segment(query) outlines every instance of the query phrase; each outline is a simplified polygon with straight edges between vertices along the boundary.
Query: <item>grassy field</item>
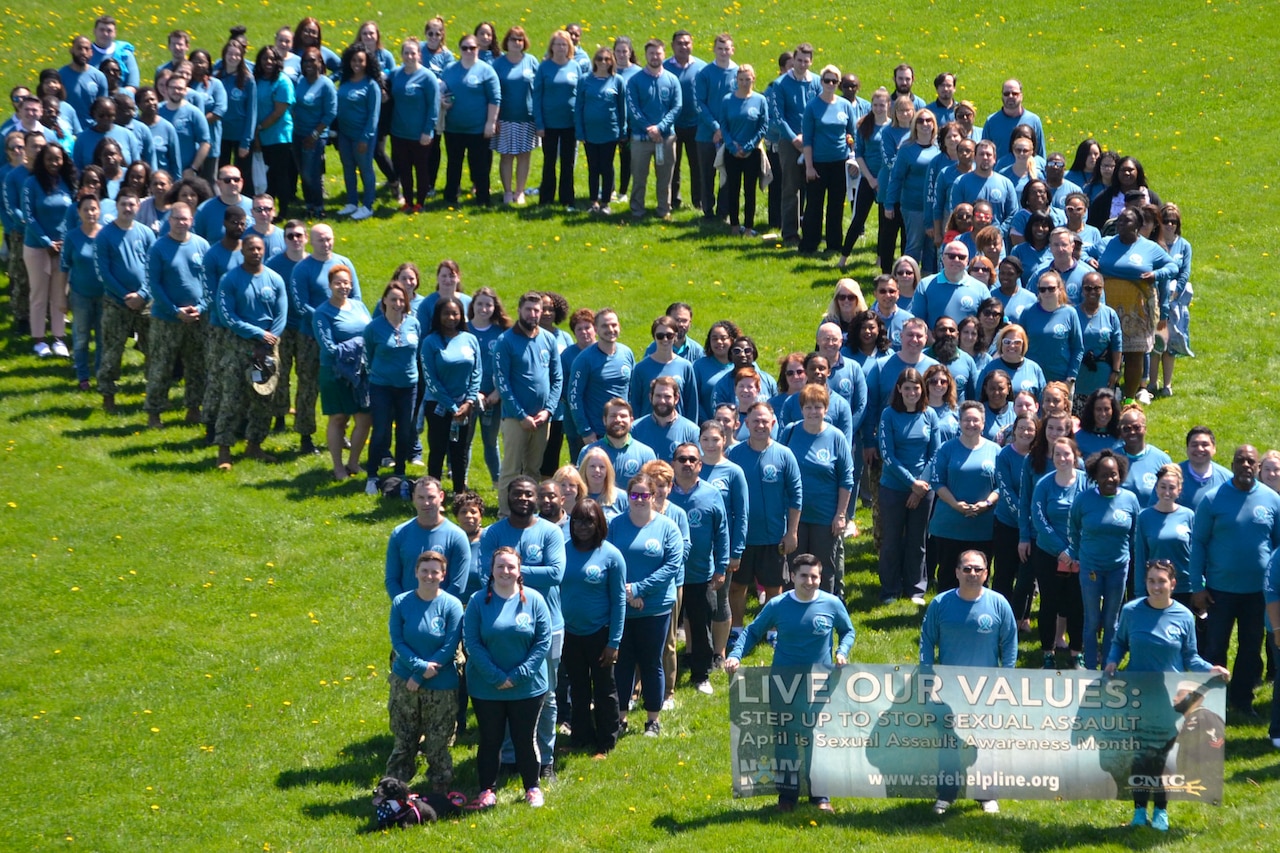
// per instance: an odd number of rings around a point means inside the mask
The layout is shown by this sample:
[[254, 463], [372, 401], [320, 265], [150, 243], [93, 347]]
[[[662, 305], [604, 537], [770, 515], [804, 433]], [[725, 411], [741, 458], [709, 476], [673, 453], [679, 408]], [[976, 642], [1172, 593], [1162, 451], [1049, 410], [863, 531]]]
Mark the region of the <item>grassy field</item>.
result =
[[[76, 393], [69, 364], [38, 360], [8, 333], [0, 341], [0, 557], [9, 607], [0, 621], [0, 794], [0, 849], [393, 850], [423, 845], [418, 832], [368, 836], [369, 793], [391, 747], [385, 714], [386, 604], [381, 578], [386, 535], [411, 512], [331, 482], [326, 461], [296, 456], [293, 436], [272, 436], [266, 446], [284, 456], [278, 467], [247, 462], [220, 476], [195, 427], [143, 430], [141, 358], [130, 352], [118, 416], [103, 415], [97, 396]], [[982, 117], [996, 108], [1001, 80], [1017, 75], [1054, 148], [1070, 152], [1085, 134], [1142, 159], [1153, 188], [1183, 208], [1186, 235], [1195, 248], [1194, 362], [1181, 365], [1175, 397], [1152, 408], [1150, 439], [1179, 458], [1185, 429], [1200, 421], [1216, 428], [1223, 457], [1239, 442], [1278, 447], [1274, 284], [1277, 229], [1272, 114], [1254, 106], [1279, 85], [1280, 17], [1276, 1], [1123, 6], [1058, 2], [990, 4], [784, 3], [558, 2], [533, 5], [485, 2], [445, 11], [452, 44], [480, 18], [525, 25], [539, 47], [555, 22], [583, 21], [587, 46], [627, 33], [638, 42], [688, 27], [702, 56], [721, 29], [735, 34], [738, 60], [770, 69], [779, 50], [809, 39], [819, 59], [861, 74], [866, 95], [902, 60], [914, 63], [922, 96], [937, 71], [955, 70]], [[766, 800], [731, 800], [724, 677], [715, 676], [716, 697], [701, 697], [683, 683], [659, 741], [631, 737], [603, 764], [568, 755], [543, 812], [513, 806], [426, 831], [451, 849], [735, 849], [834, 844], [906, 851], [931, 843], [966, 850], [1126, 849], [1194, 841], [1211, 849], [1270, 849], [1275, 832], [1275, 790], [1280, 767], [1262, 724], [1231, 720], [1226, 803], [1220, 810], [1177, 804], [1169, 838], [1126, 830], [1122, 803], [1011, 803], [993, 820], [969, 805], [939, 822], [920, 801], [840, 801], [833, 819], [805, 811], [777, 818]], [[377, 282], [406, 259], [428, 269], [445, 256], [460, 260], [467, 290], [490, 283], [508, 298], [527, 288], [556, 288], [578, 305], [619, 307], [626, 343], [643, 348], [649, 321], [677, 297], [695, 305], [695, 336], [721, 315], [739, 321], [769, 354], [807, 348], [837, 274], [831, 263], [701, 229], [687, 210], [670, 223], [604, 222], [558, 211], [447, 209], [437, 204], [415, 218], [380, 214], [363, 224], [337, 223], [338, 251], [353, 258], [366, 281]], [[115, 9], [122, 36], [138, 45], [144, 75], [165, 59], [164, 34], [181, 25], [216, 52], [229, 25], [246, 23], [254, 46], [308, 12], [302, 4], [140, 1]], [[33, 81], [39, 68], [64, 64], [70, 33], [89, 30], [100, 6], [69, 0], [55, 6], [7, 8], [0, 38], [2, 88]], [[911, 606], [873, 607], [874, 555], [862, 539], [849, 554], [856, 659], [878, 663], [911, 661], [919, 619]], [[339, 0], [324, 6], [326, 43], [346, 43], [362, 19], [376, 16], [392, 49], [435, 11], [422, 3], [372, 13], [373, 4]], [[459, 787], [474, 788], [474, 742], [465, 736], [456, 750]], [[856, 251], [853, 277], [871, 280], [871, 248]]]

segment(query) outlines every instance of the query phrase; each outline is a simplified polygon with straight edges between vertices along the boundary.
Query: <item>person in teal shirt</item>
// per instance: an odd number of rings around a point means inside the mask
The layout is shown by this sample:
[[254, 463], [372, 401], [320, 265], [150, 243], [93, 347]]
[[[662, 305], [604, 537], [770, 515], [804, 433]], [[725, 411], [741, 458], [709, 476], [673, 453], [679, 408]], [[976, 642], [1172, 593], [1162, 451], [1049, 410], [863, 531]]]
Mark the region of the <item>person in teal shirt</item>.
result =
[[[287, 74], [283, 73], [283, 60], [272, 44], [260, 50], [254, 67], [256, 107], [255, 150], [261, 152], [267, 175], [265, 192], [273, 196], [282, 212], [287, 210], [296, 200], [298, 174], [292, 152], [293, 134], [293, 118], [292, 107], [296, 100], [294, 84]], [[261, 194], [265, 188], [256, 188], [256, 193]]]
[[456, 729], [457, 698], [459, 679], [455, 657], [463, 633], [464, 609], [458, 598], [440, 588], [450, 565], [445, 554], [427, 549], [416, 558], [414, 573], [417, 587], [399, 594], [392, 603], [388, 627], [393, 650], [388, 707], [391, 729], [396, 741], [387, 762], [386, 774], [410, 783], [416, 774], [416, 756], [420, 750], [428, 766], [428, 779], [435, 787], [445, 787], [453, 781], [453, 766], [450, 749]]
[[[403, 285], [394, 281], [387, 285], [381, 299], [383, 313], [372, 320], [363, 333], [370, 388], [370, 405], [373, 421], [366, 467], [366, 494], [377, 494], [377, 480], [382, 460], [389, 455], [393, 427], [396, 434], [394, 475], [403, 477], [415, 435], [413, 414], [418, 378], [418, 358], [420, 331], [417, 319], [407, 311], [409, 297]], [[407, 496], [408, 490], [406, 482], [401, 486]]]
[[[380, 84], [382, 73], [377, 61], [362, 44], [357, 43], [348, 47], [343, 53], [341, 82], [338, 88], [337, 122], [339, 151], [343, 169], [346, 203], [338, 213], [361, 221], [371, 216], [377, 187], [373, 167], [374, 152], [382, 98]], [[363, 181], [363, 193], [358, 192], [359, 181]]]
[[473, 439], [479, 406], [482, 350], [476, 337], [466, 330], [463, 305], [457, 297], [441, 297], [436, 303], [427, 334], [421, 339], [420, 354], [425, 390], [422, 402], [428, 433], [428, 474], [439, 479], [442, 475], [445, 456], [449, 457], [455, 491], [465, 490]]

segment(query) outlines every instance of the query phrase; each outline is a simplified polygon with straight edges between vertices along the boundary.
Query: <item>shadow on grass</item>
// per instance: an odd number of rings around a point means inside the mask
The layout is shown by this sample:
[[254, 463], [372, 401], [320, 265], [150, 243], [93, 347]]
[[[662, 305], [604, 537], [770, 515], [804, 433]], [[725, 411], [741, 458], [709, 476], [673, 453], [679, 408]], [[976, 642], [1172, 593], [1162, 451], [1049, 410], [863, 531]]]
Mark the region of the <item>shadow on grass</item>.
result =
[[[176, 432], [164, 440], [156, 440], [150, 442], [115, 448], [109, 451], [109, 455], [113, 457], [124, 458], [147, 456], [156, 452], [185, 453], [200, 452], [206, 449], [203, 434], [197, 435], [193, 433], [189, 438], [180, 437]], [[153, 431], [153, 438], [159, 439], [162, 433]]]
[[913, 606], [910, 611], [903, 611], [877, 614], [872, 616], [865, 616], [859, 621], [868, 628], [883, 631], [889, 631], [910, 629], [918, 632], [923, 617], [919, 610]]
[[[143, 434], [147, 432], [145, 421], [138, 419], [133, 419], [122, 422], [118, 420], [112, 423], [67, 430], [63, 434], [67, 437], [73, 439], [122, 438]], [[116, 419], [120, 416], [110, 416]]]
[[[367, 825], [359, 829], [361, 833], [377, 831], [371, 803], [373, 788], [384, 772], [386, 759], [390, 753], [394, 742], [390, 735], [380, 735], [349, 744], [338, 752], [333, 763], [326, 766], [283, 771], [276, 777], [276, 787], [283, 790], [321, 785], [353, 786], [367, 791], [347, 798], [315, 802], [301, 807], [302, 814], [313, 820], [322, 820], [335, 816], [367, 821]], [[450, 789], [465, 790], [474, 787], [477, 779], [474, 756], [454, 763], [454, 780]], [[411, 788], [424, 792], [427, 788], [426, 778], [420, 775]]]
[[[1002, 814], [996, 817], [984, 815], [974, 802], [959, 802], [945, 818], [931, 815], [932, 801], [901, 801], [881, 810], [861, 810], [847, 801], [834, 800], [835, 815], [825, 814], [803, 802], [790, 814], [779, 813], [773, 800], [761, 797], [759, 806], [728, 810], [692, 819], [681, 819], [669, 814], [659, 815], [652, 823], [653, 827], [674, 837], [709, 827], [740, 825], [749, 821], [786, 828], [807, 827], [812, 819], [821, 825], [874, 833], [882, 837], [933, 837], [940, 843], [963, 839], [963, 846], [970, 849], [983, 839], [1004, 844], [1016, 837], [1019, 849], [1026, 852], [1056, 849], [1091, 848], [1111, 845], [1133, 849], [1152, 848], [1178, 838], [1181, 833], [1176, 829], [1168, 833], [1149, 831], [1136, 832], [1126, 825], [1061, 827], [1035, 820]], [[1111, 814], [1100, 812], [1100, 821], [1121, 814], [1120, 804], [1116, 804]]]
[[[100, 410], [100, 406], [86, 400], [78, 405], [74, 404], [50, 406], [45, 406], [16, 414], [10, 417], [9, 421], [13, 423], [54, 418], [64, 418], [78, 420], [86, 420], [96, 412]], [[39, 389], [29, 389], [34, 393], [47, 393]], [[52, 388], [47, 392], [56, 392], [62, 389]]]
[[[362, 477], [349, 478], [341, 482], [334, 481], [331, 470], [316, 468], [307, 470], [293, 477], [280, 477], [254, 483], [249, 487], [276, 493], [283, 493], [287, 500], [301, 502], [314, 499], [329, 500], [343, 500], [356, 495], [362, 494], [364, 482]], [[287, 455], [291, 459], [302, 457], [301, 453], [296, 452]]]

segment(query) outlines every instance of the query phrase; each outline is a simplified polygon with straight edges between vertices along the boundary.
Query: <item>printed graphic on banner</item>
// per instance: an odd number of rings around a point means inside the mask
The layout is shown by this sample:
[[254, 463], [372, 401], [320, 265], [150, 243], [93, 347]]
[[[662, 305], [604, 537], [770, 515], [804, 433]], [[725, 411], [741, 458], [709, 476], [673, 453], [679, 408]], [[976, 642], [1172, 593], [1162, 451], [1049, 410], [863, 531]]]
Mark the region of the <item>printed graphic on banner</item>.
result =
[[946, 667], [903, 667], [852, 664], [832, 670], [742, 668], [730, 684], [731, 743], [735, 797], [776, 795], [780, 786], [807, 796], [1000, 799], [1130, 799], [1136, 790], [1165, 791], [1172, 798], [1220, 805], [1223, 785], [1225, 686], [1221, 678], [1189, 673], [1119, 673], [1111, 679], [1098, 672]]

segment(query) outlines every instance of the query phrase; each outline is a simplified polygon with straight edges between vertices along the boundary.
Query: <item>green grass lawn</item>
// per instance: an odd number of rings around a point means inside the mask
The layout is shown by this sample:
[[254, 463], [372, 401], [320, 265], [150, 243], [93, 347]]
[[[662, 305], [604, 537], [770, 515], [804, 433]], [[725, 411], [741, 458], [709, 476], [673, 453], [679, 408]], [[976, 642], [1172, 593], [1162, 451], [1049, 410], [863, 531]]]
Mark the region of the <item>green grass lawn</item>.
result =
[[[1219, 809], [1176, 803], [1169, 839], [1121, 828], [1128, 815], [1123, 803], [1010, 803], [993, 819], [968, 804], [940, 822], [921, 801], [839, 801], [833, 819], [805, 810], [777, 818], [767, 800], [731, 800], [725, 678], [708, 699], [682, 685], [660, 741], [628, 737], [605, 763], [569, 755], [541, 813], [515, 805], [420, 832], [367, 836], [370, 792], [391, 747], [385, 712], [386, 612], [381, 566], [387, 534], [411, 509], [366, 498], [357, 484], [334, 485], [323, 459], [297, 457], [294, 436], [272, 436], [266, 447], [284, 459], [274, 467], [247, 462], [220, 476], [196, 427], [143, 430], [141, 357], [130, 351], [119, 416], [104, 416], [96, 395], [76, 393], [69, 364], [36, 360], [28, 343], [6, 334], [0, 344], [0, 558], [8, 603], [0, 620], [0, 795], [0, 849], [354, 850], [419, 848], [433, 840], [452, 849], [778, 849], [799, 844], [913, 851], [928, 843], [966, 850], [1120, 849], [1192, 840], [1211, 849], [1270, 849], [1279, 762], [1262, 723], [1233, 724], [1229, 731], [1226, 804]], [[1165, 5], [890, 3], [558, 3], [482, 3], [451, 11], [449, 43], [481, 18], [525, 25], [539, 53], [553, 24], [582, 20], [585, 45], [691, 30], [704, 57], [716, 32], [729, 29], [764, 81], [779, 51], [805, 38], [818, 46], [818, 61], [858, 72], [867, 95], [903, 60], [913, 62], [926, 101], [935, 72], [954, 69], [981, 117], [995, 109], [1002, 79], [1019, 76], [1029, 108], [1044, 117], [1051, 147], [1071, 153], [1084, 134], [1141, 158], [1154, 189], [1183, 208], [1186, 235], [1195, 248], [1194, 361], [1180, 366], [1175, 397], [1152, 408], [1150, 438], [1179, 458], [1185, 429], [1200, 421], [1215, 427], [1223, 457], [1239, 442], [1280, 447], [1280, 423], [1274, 419], [1276, 218], [1272, 111], [1254, 106], [1277, 88], [1280, 21], [1276, 3], [1209, 2]], [[446, 256], [460, 260], [467, 290], [490, 283], [509, 301], [530, 287], [557, 289], [574, 305], [618, 307], [627, 344], [643, 348], [649, 321], [675, 298], [693, 303], [697, 337], [718, 317], [735, 318], [771, 354], [806, 348], [838, 275], [830, 259], [811, 259], [702, 228], [686, 210], [671, 223], [605, 222], [560, 212], [448, 210], [437, 203], [417, 218], [392, 217], [384, 199], [376, 219], [337, 224], [338, 250], [357, 263], [369, 301], [401, 260], [415, 260], [425, 271]], [[122, 36], [138, 44], [144, 76], [165, 59], [164, 34], [182, 25], [215, 54], [229, 25], [246, 23], [254, 46], [308, 12], [302, 4], [146, 1], [115, 8]], [[70, 33], [89, 30], [100, 6], [72, 1], [6, 10], [0, 40], [3, 88], [33, 81], [38, 68], [63, 65]], [[874, 555], [863, 538], [848, 555], [856, 660], [879, 663], [912, 661], [919, 618], [911, 606], [873, 607]], [[364, 17], [376, 16], [392, 50], [434, 11], [430, 5], [338, 2], [322, 7], [327, 44], [346, 43]], [[474, 740], [464, 735], [455, 751], [460, 788], [475, 793]], [[850, 273], [865, 284], [875, 275], [865, 241]], [[327, 188], [339, 189], [334, 157]]]

